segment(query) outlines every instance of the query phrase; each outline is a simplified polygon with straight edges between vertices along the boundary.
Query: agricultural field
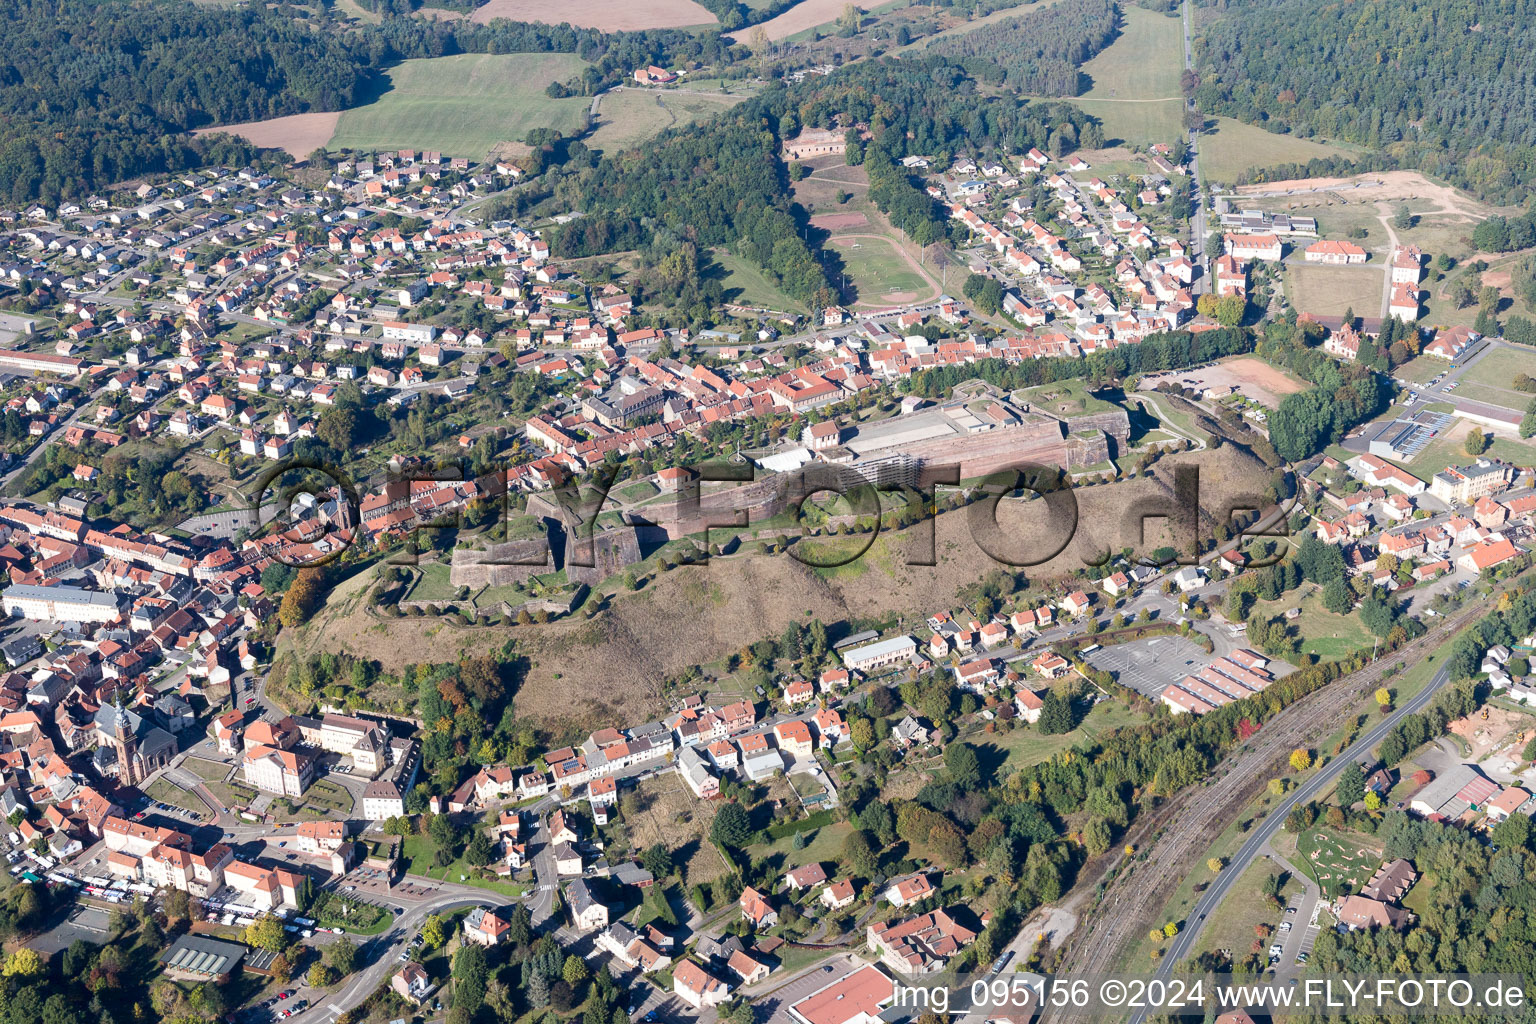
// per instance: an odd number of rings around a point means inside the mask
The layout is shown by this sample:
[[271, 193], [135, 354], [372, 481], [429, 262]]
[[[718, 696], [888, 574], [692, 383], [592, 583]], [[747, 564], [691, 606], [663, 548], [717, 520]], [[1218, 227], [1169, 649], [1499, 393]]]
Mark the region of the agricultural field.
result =
[[740, 98], [664, 90], [624, 89], [606, 94], [600, 99], [595, 131], [586, 141], [592, 148], [608, 151], [627, 148], [654, 136], [669, 128], [708, 119], [732, 107], [745, 98], [745, 93]]
[[1022, 3], [1017, 6], [1005, 8], [984, 16], [961, 22], [938, 32], [915, 40], [904, 47], [898, 47], [890, 51], [894, 54], [923, 49], [935, 41], [968, 34], [983, 29], [1000, 21], [1028, 15], [1053, 6], [1062, 0], [1038, 0], [1032, 3]]
[[296, 159], [305, 159], [315, 150], [326, 146], [335, 133], [342, 111], [301, 113], [260, 121], [198, 129], [194, 134], [225, 133], [239, 137], [257, 146], [283, 149]]
[[404, 61], [386, 73], [384, 85], [372, 102], [343, 112], [330, 143], [331, 149], [350, 148], [364, 150], [403, 147], [438, 150], [447, 155], [482, 159], [500, 143], [520, 140], [533, 128], [548, 127], [569, 133], [580, 129], [590, 100], [582, 97], [551, 99], [544, 92], [549, 83], [577, 76], [586, 64], [578, 56], [561, 54], [472, 54]]
[[1299, 257], [1285, 264], [1284, 281], [1286, 298], [1297, 311], [1322, 315], [1340, 315], [1352, 309], [1356, 316], [1380, 317], [1383, 292], [1384, 264], [1340, 267], [1299, 262]]
[[1231, 118], [1216, 117], [1200, 132], [1199, 143], [1202, 171], [1210, 179], [1217, 182], [1233, 182], [1243, 170], [1293, 163], [1304, 163], [1315, 158], [1323, 158], [1348, 152], [1340, 147], [1287, 135], [1273, 133]]
[[841, 256], [846, 281], [845, 293], [859, 305], [870, 306], [908, 304], [935, 297], [938, 289], [914, 265], [916, 261], [893, 240], [883, 235], [867, 234], [850, 234], [833, 236], [827, 244]]
[[[760, 24], [769, 41], [777, 42], [837, 21], [849, 0], [802, 0], [797, 5], [767, 21]], [[732, 43], [746, 43], [757, 30], [755, 26], [726, 36]], [[855, 5], [866, 11], [876, 6], [875, 0], [861, 0]]]
[[630, 0], [491, 0], [475, 10], [471, 20], [482, 25], [499, 18], [518, 21], [554, 24], [568, 23], [576, 27], [600, 29], [607, 32], [642, 31], [647, 29], [709, 27], [719, 23], [714, 14], [692, 0], [648, 0], [644, 3], [635, 3]]
[[1093, 86], [1082, 96], [1069, 100], [1103, 121], [1105, 139], [1123, 143], [1143, 145], [1159, 141], [1172, 142], [1181, 135], [1183, 102], [1179, 82], [1183, 59], [1181, 20], [1128, 5], [1123, 8], [1124, 25], [1118, 40], [1081, 67]]

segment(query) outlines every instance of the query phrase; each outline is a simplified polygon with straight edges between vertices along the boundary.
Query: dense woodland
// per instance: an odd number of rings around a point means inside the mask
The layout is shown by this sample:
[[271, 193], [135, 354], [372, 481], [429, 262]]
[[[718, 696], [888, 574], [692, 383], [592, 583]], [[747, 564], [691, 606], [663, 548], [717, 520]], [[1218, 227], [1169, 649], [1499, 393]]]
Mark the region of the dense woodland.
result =
[[490, 25], [387, 17], [381, 24], [344, 32], [266, 8], [167, 2], [97, 4], [82, 0], [0, 0], [0, 201], [15, 203], [80, 195], [138, 175], [178, 170], [208, 163], [244, 163], [255, 151], [223, 137], [197, 138], [184, 134], [190, 129], [305, 112], [343, 109], [365, 95], [375, 73], [397, 60], [469, 52], [572, 52], [593, 63], [576, 87], [589, 92], [633, 67], [695, 59], [713, 62], [726, 52], [718, 36], [672, 31], [621, 33], [500, 21]]
[[1320, 5], [1314, 0], [1221, 0], [1216, 5], [1229, 13], [1205, 27], [1199, 50], [1200, 83], [1195, 96], [1203, 113], [1228, 115], [1275, 130], [1342, 141], [1375, 150], [1500, 203], [1520, 202], [1536, 176], [1536, 4], [1528, 0], [1338, 0]]
[[969, 71], [986, 82], [1006, 85], [1025, 93], [1058, 96], [1077, 96], [1086, 89], [1079, 67], [1115, 40], [1121, 12], [1114, 0], [1067, 0], [1045, 10], [998, 22], [984, 30], [938, 39], [925, 48], [926, 53], [959, 59]]

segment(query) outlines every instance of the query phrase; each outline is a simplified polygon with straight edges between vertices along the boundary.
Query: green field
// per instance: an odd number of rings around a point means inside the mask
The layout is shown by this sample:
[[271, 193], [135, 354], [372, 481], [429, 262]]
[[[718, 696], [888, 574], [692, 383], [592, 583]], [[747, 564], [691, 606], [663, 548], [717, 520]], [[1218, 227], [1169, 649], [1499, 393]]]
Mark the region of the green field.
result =
[[[1199, 937], [1199, 951], [1229, 950], [1234, 962], [1241, 961], [1254, 939], [1256, 925], [1263, 924], [1275, 925], [1284, 918], [1283, 910], [1276, 908], [1263, 897], [1263, 886], [1268, 876], [1285, 874], [1269, 859], [1261, 858], [1250, 865], [1234, 885]], [[1282, 902], [1303, 888], [1301, 882], [1287, 875], [1280, 893]]]
[[1097, 397], [1091, 393], [1086, 381], [1071, 379], [1014, 391], [1010, 397], [1015, 401], [1026, 403], [1053, 416], [1067, 416], [1086, 415], [1113, 411], [1121, 407], [1117, 404]]
[[1499, 388], [1476, 384], [1462, 384], [1453, 393], [1457, 398], [1523, 412], [1535, 396], [1520, 393], [1507, 388]]
[[[888, 238], [871, 236], [842, 236], [826, 243], [841, 256], [848, 284], [857, 301], [869, 303], [909, 301], [931, 295], [934, 290], [910, 265], [895, 243]], [[898, 293], [910, 297], [897, 298]]]
[[145, 792], [153, 800], [200, 814], [205, 813], [207, 809], [199, 798], [164, 779], [158, 779], [151, 783]]
[[1000, 778], [1015, 771], [1047, 760], [1059, 752], [1089, 741], [1105, 732], [1137, 724], [1143, 720], [1118, 700], [1104, 700], [1093, 707], [1074, 731], [1061, 734], [1043, 735], [1036, 727], [1020, 724], [1005, 733], [978, 733], [966, 739], [977, 748], [982, 761]]
[[196, 757], [188, 757], [182, 766], [206, 781], [221, 782], [230, 774], [231, 768], [229, 764]]
[[1434, 356], [1425, 355], [1417, 357], [1394, 370], [1393, 375], [1415, 383], [1424, 384], [1434, 377], [1446, 371], [1449, 365], [1448, 361]]
[[1285, 292], [1288, 300], [1297, 311], [1325, 315], [1340, 315], [1352, 308], [1356, 316], [1379, 317], [1383, 290], [1383, 268], [1367, 266], [1337, 267], [1291, 261], [1286, 263], [1284, 273]]
[[1219, 182], [1234, 182], [1240, 172], [1249, 168], [1273, 166], [1288, 163], [1304, 163], [1312, 159], [1346, 153], [1342, 148], [1291, 136], [1272, 133], [1230, 118], [1219, 117], [1214, 119], [1214, 124], [1201, 132], [1199, 142], [1202, 170], [1209, 179]]
[[439, 562], [432, 562], [420, 566], [418, 579], [405, 596], [404, 600], [415, 601], [446, 601], [454, 598], [458, 589], [451, 584], [451, 569], [449, 565]]
[[1300, 607], [1302, 616], [1286, 623], [1300, 630], [1303, 651], [1316, 654], [1326, 660], [1344, 657], [1358, 650], [1373, 647], [1374, 639], [1355, 614], [1337, 615], [1322, 607], [1319, 587], [1314, 584], [1306, 584], [1300, 589], [1286, 593], [1278, 602], [1256, 602], [1255, 612], [1269, 618], [1283, 615], [1288, 609]]
[[1183, 102], [1179, 81], [1183, 63], [1181, 20], [1129, 6], [1123, 8], [1125, 22], [1117, 41], [1081, 67], [1092, 83], [1092, 87], [1082, 96], [1069, 101], [1102, 120], [1106, 139], [1136, 144], [1175, 140], [1181, 135]]
[[783, 311], [799, 311], [804, 309], [803, 305], [786, 295], [768, 278], [761, 268], [723, 248], [711, 250], [711, 256], [719, 268], [720, 280], [728, 302]]
[[[1507, 390], [1518, 373], [1530, 374], [1536, 370], [1536, 353], [1526, 350], [1505, 347], [1488, 352], [1460, 377], [1463, 382], [1476, 383]], [[1522, 409], [1531, 396], [1520, 397], [1520, 393], [1510, 391], [1510, 398], [1520, 400]]]
[[520, 141], [532, 128], [551, 127], [568, 133], [579, 129], [590, 100], [582, 97], [551, 99], [544, 92], [549, 83], [577, 76], [587, 64], [572, 54], [476, 54], [405, 61], [384, 73], [385, 84], [373, 102], [343, 112], [330, 148], [383, 149], [399, 147], [438, 150], [449, 156], [485, 157], [498, 143]]
[[593, 148], [612, 151], [635, 145], [671, 127], [708, 119], [732, 107], [746, 98], [699, 95], [674, 91], [626, 89], [604, 95], [600, 101], [597, 126], [587, 143]]
[[[1465, 452], [1465, 440], [1468, 430], [1468, 421], [1461, 420], [1439, 437], [1429, 443], [1405, 468], [1422, 479], [1429, 480], [1436, 473], [1452, 465], [1465, 465], [1473, 460]], [[1519, 465], [1528, 465], [1536, 455], [1536, 444], [1501, 438], [1494, 438], [1484, 457], [1500, 459]]]
[[1311, 875], [1326, 895], [1333, 896], [1355, 891], [1368, 880], [1381, 863], [1381, 851], [1364, 845], [1362, 841], [1350, 835], [1340, 834], [1328, 829], [1319, 829], [1302, 834], [1297, 845], [1297, 866]]

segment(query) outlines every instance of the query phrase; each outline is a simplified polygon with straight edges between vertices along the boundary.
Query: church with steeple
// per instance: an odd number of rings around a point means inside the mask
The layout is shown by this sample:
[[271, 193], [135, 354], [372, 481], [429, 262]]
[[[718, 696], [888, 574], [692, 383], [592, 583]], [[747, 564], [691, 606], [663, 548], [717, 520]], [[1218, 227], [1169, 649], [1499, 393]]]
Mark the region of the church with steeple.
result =
[[99, 745], [113, 750], [118, 782], [125, 786], [134, 786], [143, 782], [149, 775], [170, 763], [177, 750], [176, 741], [170, 733], [125, 706], [120, 691], [115, 706], [104, 706], [96, 713], [95, 722]]

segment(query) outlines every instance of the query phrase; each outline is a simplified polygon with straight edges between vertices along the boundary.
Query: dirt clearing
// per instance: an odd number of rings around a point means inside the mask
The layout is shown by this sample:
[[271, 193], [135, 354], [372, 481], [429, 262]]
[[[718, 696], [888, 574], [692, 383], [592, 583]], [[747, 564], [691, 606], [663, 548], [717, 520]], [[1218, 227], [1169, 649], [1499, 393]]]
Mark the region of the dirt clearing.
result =
[[845, 231], [850, 229], [868, 226], [869, 222], [867, 215], [860, 213], [841, 213], [837, 214], [825, 214], [812, 217], [810, 221], [811, 226], [831, 232]]
[[227, 133], [244, 139], [258, 147], [283, 149], [298, 159], [305, 159], [316, 149], [326, 146], [335, 133], [341, 111], [299, 114], [240, 124], [199, 129], [193, 134]]
[[1419, 215], [1441, 214], [1461, 217], [1471, 221], [1479, 221], [1491, 213], [1493, 209], [1447, 186], [1436, 184], [1415, 171], [1386, 171], [1347, 177], [1298, 179], [1241, 186], [1235, 191], [1244, 196], [1299, 194], [1336, 191], [1349, 202], [1409, 202], [1413, 213]]
[[647, 0], [643, 4], [627, 0], [490, 0], [473, 13], [471, 21], [484, 24], [497, 18], [551, 24], [568, 23], [576, 27], [595, 28], [610, 32], [715, 25], [718, 18], [693, 0]]
[[1481, 710], [1470, 718], [1464, 718], [1451, 722], [1448, 727], [1450, 731], [1465, 741], [1471, 750], [1471, 761], [1483, 761], [1504, 747], [1504, 757], [1517, 762], [1521, 761], [1524, 742], [1529, 736], [1536, 723], [1529, 715], [1490, 705], [1486, 708], [1487, 718], [1483, 719]]
[[1306, 389], [1306, 385], [1260, 359], [1247, 357], [1241, 357], [1213, 365], [1204, 369], [1175, 371], [1154, 377], [1142, 378], [1139, 390], [1153, 390], [1159, 382], [1171, 379], [1188, 387], [1237, 387], [1240, 393], [1270, 408], [1277, 408], [1281, 397]]

